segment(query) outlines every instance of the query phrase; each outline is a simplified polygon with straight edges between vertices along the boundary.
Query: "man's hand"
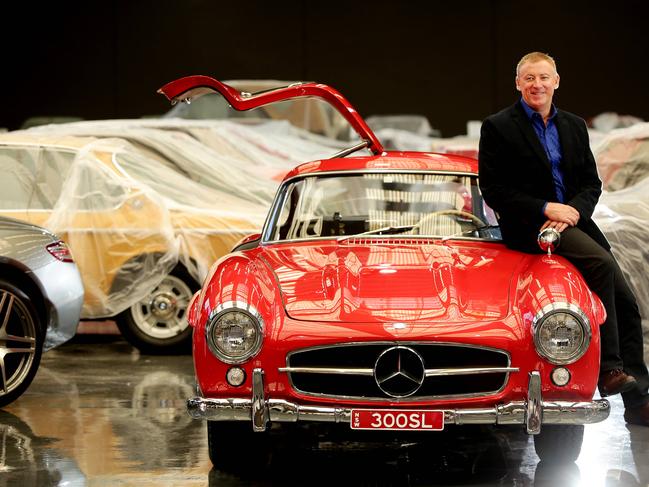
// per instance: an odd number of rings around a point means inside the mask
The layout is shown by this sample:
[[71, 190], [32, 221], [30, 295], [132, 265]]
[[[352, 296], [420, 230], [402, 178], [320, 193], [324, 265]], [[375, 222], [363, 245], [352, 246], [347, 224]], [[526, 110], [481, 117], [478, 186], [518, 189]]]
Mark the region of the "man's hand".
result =
[[[571, 226], [577, 225], [580, 217], [579, 212], [571, 206], [559, 203], [549, 202], [546, 206], [544, 213], [548, 219], [541, 230], [545, 229], [549, 226], [556, 228], [556, 224], [561, 223]], [[560, 230], [556, 229], [561, 231], [566, 228], [565, 226]]]
[[553, 228], [559, 232], [561, 233], [564, 230], [569, 226], [567, 223], [554, 221], [555, 220], [547, 220], [543, 225], [540, 230], [541, 231], [542, 231], [549, 227]]

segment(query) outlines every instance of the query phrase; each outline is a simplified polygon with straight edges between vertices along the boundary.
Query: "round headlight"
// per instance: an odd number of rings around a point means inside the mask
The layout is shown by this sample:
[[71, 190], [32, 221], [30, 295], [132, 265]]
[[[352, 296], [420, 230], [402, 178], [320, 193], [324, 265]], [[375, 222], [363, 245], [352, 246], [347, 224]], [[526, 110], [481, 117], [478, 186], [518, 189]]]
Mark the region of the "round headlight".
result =
[[553, 364], [568, 364], [574, 362], [585, 354], [590, 340], [590, 328], [588, 319], [580, 309], [573, 305], [567, 304], [559, 305], [555, 304], [543, 309], [534, 320], [534, 341], [538, 353]]
[[211, 319], [206, 328], [206, 336], [208, 345], [213, 354], [222, 361], [229, 364], [241, 364], [256, 354], [260, 350], [262, 342], [262, 322], [257, 312], [251, 307], [243, 308], [247, 305], [237, 303], [241, 308], [231, 304], [220, 306], [216, 315]]

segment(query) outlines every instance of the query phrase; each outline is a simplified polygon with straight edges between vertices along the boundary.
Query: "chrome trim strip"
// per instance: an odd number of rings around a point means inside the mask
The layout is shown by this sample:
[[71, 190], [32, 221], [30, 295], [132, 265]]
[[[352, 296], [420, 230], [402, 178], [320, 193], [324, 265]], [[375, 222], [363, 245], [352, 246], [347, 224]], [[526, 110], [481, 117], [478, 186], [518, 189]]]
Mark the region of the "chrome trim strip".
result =
[[497, 373], [519, 372], [519, 367], [485, 367], [475, 368], [467, 367], [465, 368], [443, 369], [426, 369], [426, 377], [441, 376], [471, 375]]
[[[359, 368], [339, 368], [317, 367], [279, 367], [277, 371], [288, 373], [307, 373], [320, 374], [343, 375], [373, 376], [373, 369]], [[519, 372], [519, 367], [493, 367], [471, 368], [465, 368], [443, 369], [425, 369], [425, 377], [444, 376], [467, 375], [479, 374], [500, 373]]]
[[374, 372], [372, 368], [339, 368], [317, 367], [279, 367], [278, 372], [295, 373], [306, 373], [321, 374], [344, 375], [373, 376]]
[[[395, 341], [380, 341], [376, 342], [349, 342], [338, 344], [321, 345], [294, 350], [287, 354], [287, 367], [278, 368], [279, 371], [284, 371], [290, 369], [290, 359], [293, 354], [304, 352], [334, 348], [338, 348], [358, 346], [425, 346], [429, 345], [440, 346], [449, 346], [485, 350], [502, 354], [506, 356], [507, 360], [507, 365], [506, 369], [513, 369], [510, 371], [502, 371], [506, 376], [501, 387], [495, 391], [488, 391], [479, 393], [444, 395], [410, 397], [402, 399], [413, 402], [422, 402], [434, 400], [484, 397], [500, 393], [505, 388], [508, 381], [510, 372], [518, 372], [520, 369], [511, 367], [511, 356], [507, 351], [485, 346], [453, 342]], [[344, 400], [359, 400], [371, 402], [375, 402], [386, 401], [385, 397], [346, 396], [342, 395], [331, 395], [308, 392], [302, 390], [296, 387], [290, 375], [289, 376], [289, 383], [294, 390], [306, 396], [317, 398], [330, 398]], [[399, 402], [402, 400], [395, 397], [394, 402]]]
[[543, 421], [543, 410], [541, 390], [541, 379], [538, 371], [533, 371], [529, 373], [528, 392], [526, 407], [525, 417], [526, 433], [535, 435], [540, 433], [542, 421]]

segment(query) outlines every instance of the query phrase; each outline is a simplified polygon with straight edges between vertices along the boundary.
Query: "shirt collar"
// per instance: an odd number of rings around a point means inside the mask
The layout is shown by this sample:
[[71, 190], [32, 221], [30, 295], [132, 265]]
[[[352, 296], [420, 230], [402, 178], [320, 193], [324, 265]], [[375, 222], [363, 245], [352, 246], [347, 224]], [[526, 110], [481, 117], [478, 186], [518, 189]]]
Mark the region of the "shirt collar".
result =
[[[532, 120], [535, 114], [540, 117], [540, 114], [534, 110], [526, 103], [522, 97], [521, 96], [520, 102], [526, 114], [530, 120]], [[552, 104], [549, 120], [553, 119], [556, 115], [557, 114], [557, 110], [554, 104]]]

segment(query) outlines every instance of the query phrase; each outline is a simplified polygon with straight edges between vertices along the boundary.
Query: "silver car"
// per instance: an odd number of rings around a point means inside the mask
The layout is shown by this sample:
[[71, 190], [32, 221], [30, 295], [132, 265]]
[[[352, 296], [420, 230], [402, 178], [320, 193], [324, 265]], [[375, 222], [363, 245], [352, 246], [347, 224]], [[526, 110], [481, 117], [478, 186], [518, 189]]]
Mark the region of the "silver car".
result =
[[46, 230], [36, 226], [0, 216], [0, 407], [7, 405], [19, 397], [27, 388], [36, 374], [42, 353], [70, 339], [76, 332], [83, 300], [83, 287], [79, 272], [66, 245], [55, 235]]

